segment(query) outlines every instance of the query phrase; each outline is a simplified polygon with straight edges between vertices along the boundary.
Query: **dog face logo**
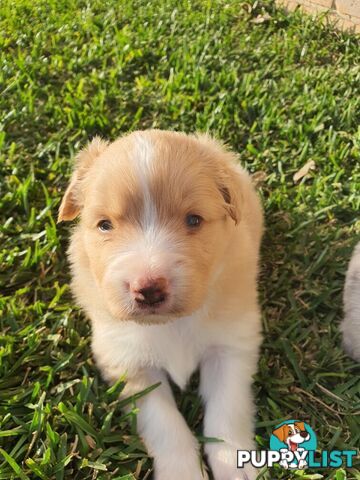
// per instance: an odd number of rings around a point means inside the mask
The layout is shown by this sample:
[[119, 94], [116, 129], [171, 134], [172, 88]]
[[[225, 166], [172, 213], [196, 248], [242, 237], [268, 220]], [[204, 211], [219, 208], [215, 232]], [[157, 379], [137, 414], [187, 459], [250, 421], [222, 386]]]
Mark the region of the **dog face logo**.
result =
[[304, 422], [295, 422], [293, 423], [285, 424], [279, 427], [273, 431], [273, 435], [274, 435], [282, 442], [286, 444], [289, 450], [293, 451], [298, 450], [299, 445], [309, 440], [311, 435], [306, 431]]
[[277, 426], [273, 431], [270, 440], [270, 448], [273, 450], [277, 450], [281, 455], [281, 459], [279, 463], [284, 469], [303, 469], [307, 467], [307, 455], [310, 450], [316, 450], [316, 436], [312, 429], [304, 422], [296, 420], [289, 420]]

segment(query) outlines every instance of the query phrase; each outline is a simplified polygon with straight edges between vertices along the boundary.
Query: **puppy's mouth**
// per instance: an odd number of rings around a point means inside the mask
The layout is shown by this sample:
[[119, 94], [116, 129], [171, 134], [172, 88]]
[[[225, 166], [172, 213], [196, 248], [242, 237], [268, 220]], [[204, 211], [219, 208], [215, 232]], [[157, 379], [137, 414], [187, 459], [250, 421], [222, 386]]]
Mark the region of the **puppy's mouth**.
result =
[[297, 450], [298, 444], [290, 440], [289, 441], [291, 451], [295, 451]]
[[179, 317], [187, 315], [193, 312], [185, 310], [184, 306], [175, 302], [168, 298], [162, 301], [158, 301], [151, 305], [145, 303], [141, 303], [137, 302], [133, 305], [133, 309], [130, 315], [129, 314], [129, 319], [148, 322], [166, 322]]
[[203, 299], [199, 297], [194, 299], [191, 292], [183, 290], [179, 292], [174, 288], [163, 289], [152, 287], [142, 288], [132, 292], [126, 283], [123, 290], [112, 288], [104, 289], [106, 304], [111, 314], [116, 318], [120, 320], [132, 320], [141, 323], [165, 323], [174, 319], [191, 315], [201, 307], [203, 303]]
[[159, 314], [160, 313], [165, 311], [163, 310], [169, 310], [167, 300], [165, 296], [162, 296], [157, 300], [150, 303], [145, 300], [137, 300], [135, 304], [135, 311], [139, 311], [151, 315]]

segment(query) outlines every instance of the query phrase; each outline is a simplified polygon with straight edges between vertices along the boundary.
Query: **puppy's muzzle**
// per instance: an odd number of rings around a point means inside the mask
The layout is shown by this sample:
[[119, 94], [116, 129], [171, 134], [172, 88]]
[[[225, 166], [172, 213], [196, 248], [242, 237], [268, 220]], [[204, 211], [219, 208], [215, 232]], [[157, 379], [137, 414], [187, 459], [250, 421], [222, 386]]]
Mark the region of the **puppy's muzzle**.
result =
[[136, 303], [138, 307], [143, 308], [154, 308], [159, 307], [166, 302], [168, 295], [168, 281], [164, 278], [161, 277], [156, 279], [142, 279], [135, 282], [130, 288], [131, 292]]

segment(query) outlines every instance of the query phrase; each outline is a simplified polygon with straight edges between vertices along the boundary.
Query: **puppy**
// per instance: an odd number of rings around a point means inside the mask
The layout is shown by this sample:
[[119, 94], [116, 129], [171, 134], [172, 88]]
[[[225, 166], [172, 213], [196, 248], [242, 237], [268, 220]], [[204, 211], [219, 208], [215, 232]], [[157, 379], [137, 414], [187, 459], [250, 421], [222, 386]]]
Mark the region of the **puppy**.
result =
[[205, 443], [205, 452], [215, 480], [256, 479], [255, 470], [237, 470], [237, 449], [253, 449], [253, 406], [251, 390], [252, 376], [256, 370], [261, 327], [257, 293], [258, 256], [262, 230], [262, 210], [248, 174], [237, 164], [235, 156], [208, 136], [151, 130], [134, 132], [111, 143], [95, 138], [77, 157], [74, 173], [60, 206], [59, 221], [81, 217], [72, 234], [69, 252], [75, 297], [92, 321], [92, 351], [106, 381], [114, 382], [126, 372], [127, 380], [124, 396], [133, 395], [156, 383], [161, 384], [138, 401], [138, 429], [154, 462], [155, 480], [200, 480], [208, 477], [201, 463], [197, 441], [177, 409], [168, 381], [169, 377], [183, 389], [193, 371], [200, 366], [200, 391], [205, 404], [204, 436], [218, 438], [218, 442]]
[[344, 311], [345, 315], [341, 325], [341, 329], [343, 333], [343, 345], [345, 350], [351, 357], [360, 362], [360, 241], [356, 246], [347, 271], [344, 292]]
[[294, 422], [296, 423], [282, 425], [282, 426], [273, 431], [273, 433], [279, 440], [287, 445], [288, 450], [293, 451], [297, 450], [300, 444], [309, 440], [311, 435], [306, 431], [305, 427], [304, 422]]

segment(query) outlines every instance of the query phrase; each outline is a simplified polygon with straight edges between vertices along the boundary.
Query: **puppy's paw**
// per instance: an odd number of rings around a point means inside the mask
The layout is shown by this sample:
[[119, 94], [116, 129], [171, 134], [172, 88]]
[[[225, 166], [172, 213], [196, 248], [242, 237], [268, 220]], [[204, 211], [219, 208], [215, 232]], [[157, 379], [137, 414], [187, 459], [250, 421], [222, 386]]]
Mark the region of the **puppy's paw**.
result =
[[283, 468], [287, 469], [289, 468], [289, 464], [288, 464], [287, 460], [281, 460], [279, 463], [282, 468], [283, 466]]
[[247, 463], [243, 468], [237, 468], [237, 448], [226, 443], [215, 443], [213, 444], [207, 444], [205, 448], [210, 466], [215, 480], [256, 480], [258, 473], [256, 469]]
[[360, 335], [356, 335], [351, 329], [347, 329], [347, 327], [343, 321], [342, 331], [343, 329], [343, 339], [342, 344], [344, 349], [350, 357], [359, 362], [360, 362]]
[[304, 469], [306, 468], [308, 464], [307, 464], [306, 460], [301, 460], [303, 459], [299, 460], [298, 464], [298, 468], [300, 469]]

